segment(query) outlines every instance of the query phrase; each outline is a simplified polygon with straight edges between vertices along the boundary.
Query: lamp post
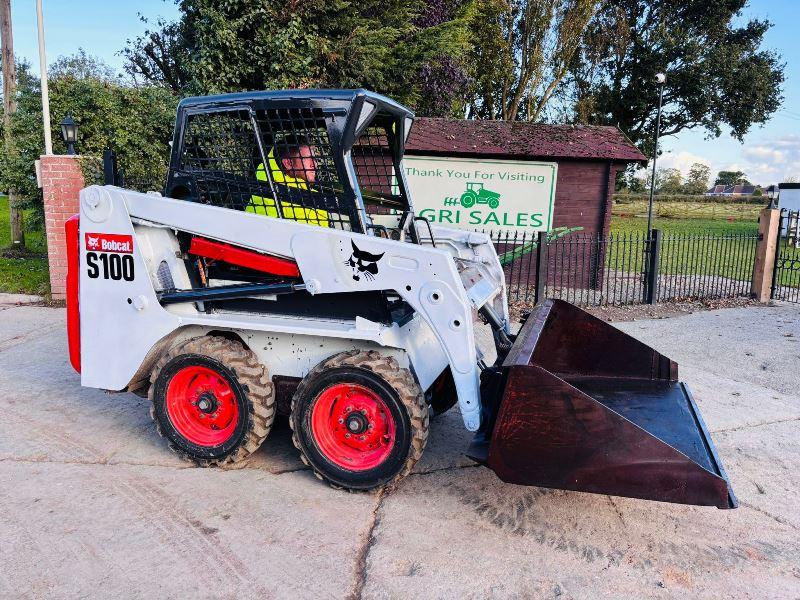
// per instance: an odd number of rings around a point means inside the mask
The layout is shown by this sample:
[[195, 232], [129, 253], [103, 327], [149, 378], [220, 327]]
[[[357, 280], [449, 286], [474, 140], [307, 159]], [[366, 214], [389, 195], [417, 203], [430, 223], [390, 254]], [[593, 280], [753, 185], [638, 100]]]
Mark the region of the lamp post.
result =
[[666, 76], [664, 73], [657, 73], [655, 80], [660, 85], [659, 94], [659, 101], [657, 115], [656, 130], [655, 134], [651, 180], [648, 207], [647, 236], [649, 236], [652, 229], [654, 191], [656, 170], [656, 163], [658, 152], [658, 144], [660, 133], [660, 124], [662, 108], [664, 87]]
[[75, 155], [76, 153], [74, 145], [77, 141], [78, 133], [78, 126], [68, 112], [67, 114], [61, 123], [61, 136], [67, 147], [67, 155]]

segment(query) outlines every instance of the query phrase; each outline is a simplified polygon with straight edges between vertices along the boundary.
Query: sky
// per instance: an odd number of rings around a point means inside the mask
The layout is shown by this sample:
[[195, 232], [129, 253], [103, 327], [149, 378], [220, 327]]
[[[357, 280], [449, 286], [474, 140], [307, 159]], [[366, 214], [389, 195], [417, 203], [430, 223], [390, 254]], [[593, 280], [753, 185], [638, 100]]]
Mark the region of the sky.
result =
[[679, 168], [685, 175], [693, 162], [701, 162], [710, 165], [714, 174], [720, 170], [743, 171], [752, 183], [763, 185], [784, 182], [790, 179], [800, 182], [800, 36], [797, 29], [800, 5], [797, 0], [751, 0], [742, 18], [768, 18], [774, 26], [766, 33], [762, 47], [777, 50], [786, 64], [783, 91], [784, 101], [782, 106], [764, 126], [753, 126], [741, 144], [724, 129], [721, 137], [708, 140], [705, 132], [701, 130], [684, 131], [674, 136], [662, 138], [661, 147], [664, 152], [657, 161], [658, 166]]
[[[775, 24], [766, 35], [763, 47], [776, 50], [786, 62], [783, 105], [764, 126], [754, 126], [741, 143], [724, 130], [720, 137], [709, 140], [703, 130], [686, 131], [661, 139], [662, 154], [658, 160], [658, 166], [679, 168], [685, 175], [694, 161], [710, 165], [713, 174], [720, 170], [743, 171], [753, 183], [764, 185], [790, 180], [800, 181], [800, 36], [797, 31], [800, 3], [796, 0], [752, 0], [741, 18], [767, 18]], [[140, 13], [153, 20], [159, 16], [171, 19], [177, 18], [178, 10], [173, 1], [153, 0], [138, 0], [134, 2], [115, 0], [43, 0], [48, 63], [63, 55], [72, 54], [82, 47], [90, 54], [98, 57], [120, 71], [124, 62], [119, 53], [127, 41], [143, 33], [146, 27], [139, 19]], [[33, 63], [34, 72], [38, 72], [38, 54], [35, 6], [34, 0], [12, 0], [15, 53]]]

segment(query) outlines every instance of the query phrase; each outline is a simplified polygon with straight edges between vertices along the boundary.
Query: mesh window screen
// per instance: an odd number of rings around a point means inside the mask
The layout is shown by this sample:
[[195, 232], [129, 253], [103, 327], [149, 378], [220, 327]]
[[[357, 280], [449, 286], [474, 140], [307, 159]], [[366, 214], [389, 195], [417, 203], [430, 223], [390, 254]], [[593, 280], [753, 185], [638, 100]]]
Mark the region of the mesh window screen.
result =
[[364, 201], [368, 212], [372, 214], [387, 214], [391, 209], [404, 210], [407, 206], [401, 194], [393, 161], [388, 127], [381, 125], [372, 125], [358, 139], [352, 150], [353, 161]]
[[[198, 201], [223, 207], [272, 217], [289, 219], [316, 226], [351, 229], [351, 223], [357, 222], [354, 202], [344, 191], [335, 166], [325, 118], [319, 110], [310, 108], [260, 109], [255, 114], [258, 130], [254, 129], [249, 110], [240, 110], [194, 114], [188, 117], [180, 170], [191, 176], [197, 189]], [[260, 132], [261, 148], [257, 136]]]
[[245, 110], [226, 111], [192, 114], [188, 116], [181, 157], [181, 170], [190, 175], [197, 189], [197, 201], [204, 203], [237, 210], [246, 210], [254, 193], [264, 193], [259, 187], [269, 188], [266, 183], [261, 187], [255, 179], [256, 170], [261, 158], [249, 112]]
[[268, 172], [278, 201], [277, 206], [271, 198], [253, 199], [256, 212], [265, 211], [269, 214], [280, 209], [283, 217], [319, 226], [351, 229], [351, 223], [357, 222], [354, 203], [344, 190], [335, 165], [325, 117], [320, 109], [308, 108], [272, 108], [256, 112], [268, 165], [259, 167], [258, 179], [263, 179]]

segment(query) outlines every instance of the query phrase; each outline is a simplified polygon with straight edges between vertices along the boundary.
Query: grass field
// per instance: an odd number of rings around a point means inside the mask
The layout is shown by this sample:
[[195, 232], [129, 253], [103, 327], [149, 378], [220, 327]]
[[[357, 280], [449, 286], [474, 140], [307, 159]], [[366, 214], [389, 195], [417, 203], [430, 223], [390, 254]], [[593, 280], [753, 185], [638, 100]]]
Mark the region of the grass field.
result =
[[[758, 229], [757, 217], [750, 221], [741, 220], [729, 221], [725, 219], [689, 219], [667, 218], [655, 218], [653, 224], [654, 228], [661, 229], [666, 234], [702, 234], [757, 233]], [[647, 228], [647, 218], [620, 216], [613, 213], [611, 223], [611, 234], [641, 232], [643, 235]]]
[[[735, 202], [727, 203], [715, 202], [663, 201], [655, 200], [654, 205], [654, 216], [658, 218], [724, 221], [745, 221], [756, 222], [760, 211], [766, 204], [766, 198], [763, 205]], [[616, 197], [611, 213], [615, 216], [626, 217], [646, 217], [648, 206], [646, 200], [636, 199], [628, 199]]]
[[[666, 274], [702, 275], [720, 276], [738, 280], [748, 280], [751, 276], [756, 242], [748, 237], [758, 233], [758, 215], [762, 207], [745, 204], [696, 203], [695, 207], [689, 207], [690, 218], [655, 216], [653, 226], [664, 232], [659, 273]], [[641, 269], [644, 248], [633, 241], [637, 235], [644, 236], [647, 228], [646, 205], [642, 202], [635, 214], [626, 210], [631, 204], [618, 206], [616, 202], [612, 211], [611, 234], [620, 241], [619, 256], [613, 248], [605, 257], [608, 267], [623, 270]], [[782, 286], [800, 287], [800, 275], [787, 269], [779, 272]], [[784, 255], [793, 256], [800, 261], [800, 249], [789, 248], [783, 251]], [[716, 212], [716, 218], [710, 218], [712, 207]], [[677, 201], [678, 205], [694, 204]]]
[[[659, 273], [667, 275], [695, 275], [723, 277], [738, 280], [747, 280], [751, 278], [756, 242], [752, 237], [758, 233], [758, 213], [762, 207], [745, 204], [696, 203], [686, 202], [663, 203], [655, 202], [653, 227], [663, 231], [663, 238]], [[606, 257], [606, 263], [609, 268], [620, 270], [641, 270], [644, 259], [644, 243], [636, 243], [637, 236], [644, 237], [647, 227], [647, 206], [645, 202], [615, 203], [612, 210], [611, 231], [612, 237], [618, 239], [619, 248], [610, 247]], [[683, 210], [686, 217], [667, 216], [678, 212], [667, 210], [664, 205], [676, 205]]]
[[6, 196], [0, 196], [0, 292], [45, 295], [49, 293], [49, 280], [44, 231], [26, 232], [26, 250], [22, 252], [10, 248], [10, 230], [8, 200]]

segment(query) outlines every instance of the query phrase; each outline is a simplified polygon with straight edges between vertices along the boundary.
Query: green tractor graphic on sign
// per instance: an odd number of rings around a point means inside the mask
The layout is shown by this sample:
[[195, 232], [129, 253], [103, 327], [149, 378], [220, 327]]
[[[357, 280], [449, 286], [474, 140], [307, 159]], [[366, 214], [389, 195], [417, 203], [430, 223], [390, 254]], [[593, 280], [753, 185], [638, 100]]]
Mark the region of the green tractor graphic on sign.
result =
[[460, 201], [461, 205], [465, 208], [470, 208], [476, 204], [487, 204], [490, 209], [496, 209], [499, 205], [500, 194], [485, 188], [483, 182], [467, 182], [467, 190], [461, 194]]

